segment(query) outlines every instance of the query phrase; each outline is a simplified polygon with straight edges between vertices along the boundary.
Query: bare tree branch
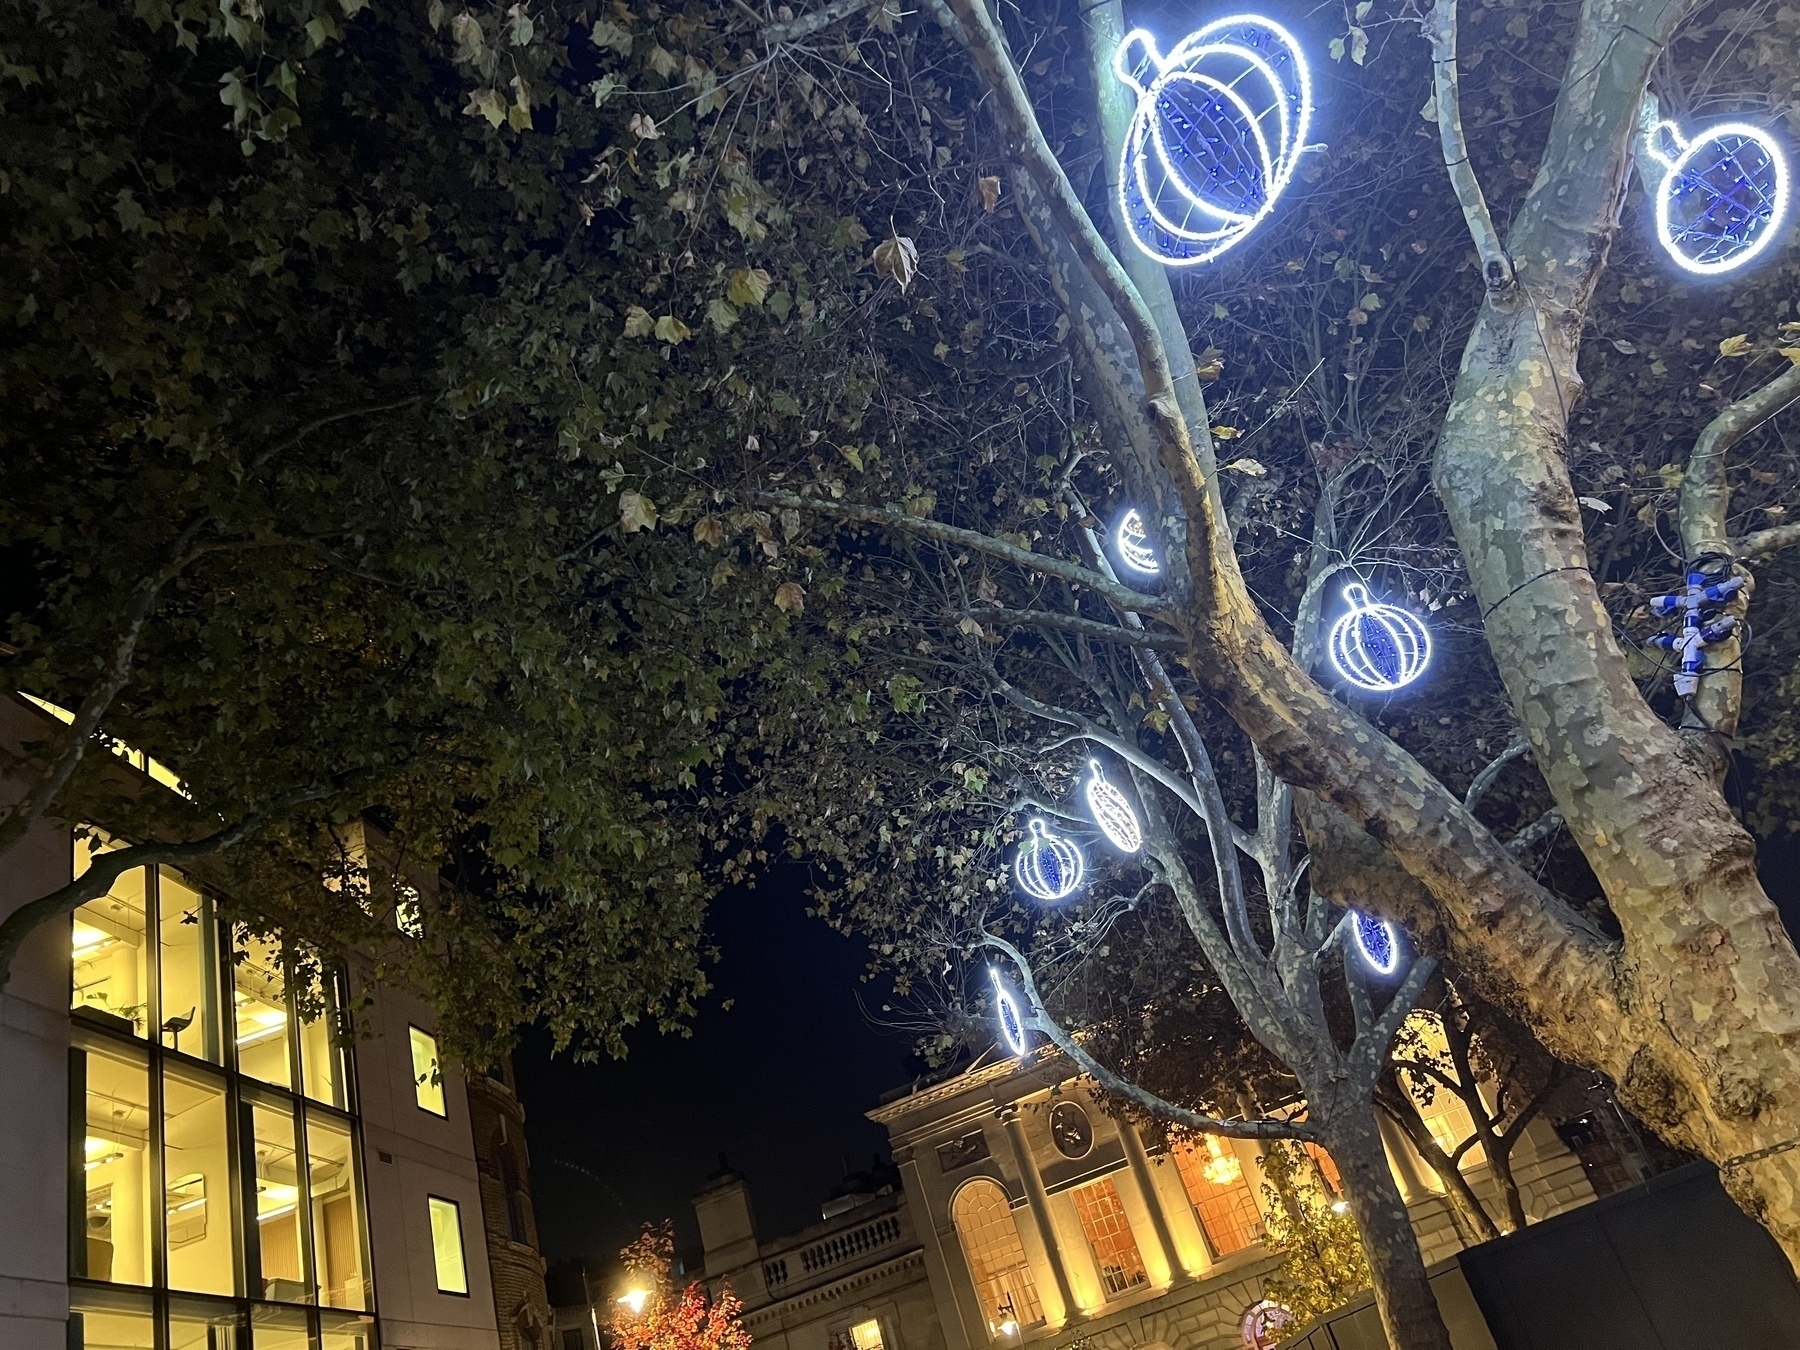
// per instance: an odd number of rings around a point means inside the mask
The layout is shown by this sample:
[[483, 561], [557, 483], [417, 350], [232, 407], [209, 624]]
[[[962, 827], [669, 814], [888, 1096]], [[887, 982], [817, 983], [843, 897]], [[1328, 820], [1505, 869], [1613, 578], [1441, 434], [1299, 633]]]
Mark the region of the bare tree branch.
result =
[[1014, 945], [999, 936], [984, 933], [980, 944], [1002, 952], [1015, 967], [1030, 1012], [1021, 1019], [1027, 1029], [1039, 1031], [1107, 1092], [1137, 1106], [1156, 1117], [1201, 1133], [1237, 1138], [1314, 1140], [1318, 1137], [1311, 1124], [1274, 1118], [1234, 1121], [1208, 1116], [1175, 1104], [1118, 1075], [1092, 1056], [1049, 1015], [1040, 996], [1029, 961]]
[[755, 495], [757, 503], [800, 510], [876, 525], [962, 547], [1089, 588], [1122, 608], [1153, 614], [1169, 613], [1175, 608], [1169, 601], [1130, 589], [1075, 563], [1042, 555], [976, 531], [909, 514], [901, 510], [789, 494], [764, 492]]
[[1483, 266], [1483, 278], [1491, 291], [1502, 291], [1513, 286], [1513, 267], [1498, 235], [1478, 179], [1472, 165], [1460, 115], [1460, 98], [1456, 59], [1457, 37], [1457, 0], [1436, 0], [1428, 26], [1433, 53], [1435, 110], [1446, 168]]
[[980, 623], [1009, 627], [1045, 627], [1078, 634], [1098, 640], [1129, 646], [1171, 651], [1185, 650], [1189, 644], [1180, 635], [1171, 633], [1152, 633], [1139, 628], [1134, 629], [1050, 611], [1032, 610], [980, 609], [968, 611], [968, 616]]

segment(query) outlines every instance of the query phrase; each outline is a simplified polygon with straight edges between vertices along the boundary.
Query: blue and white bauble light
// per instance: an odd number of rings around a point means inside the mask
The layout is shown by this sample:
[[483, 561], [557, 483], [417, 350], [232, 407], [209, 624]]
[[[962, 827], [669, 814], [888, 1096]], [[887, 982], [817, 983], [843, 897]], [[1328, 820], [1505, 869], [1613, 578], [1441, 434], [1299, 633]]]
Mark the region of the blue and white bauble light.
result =
[[1143, 840], [1142, 830], [1128, 799], [1120, 790], [1105, 779], [1101, 766], [1097, 760], [1090, 760], [1091, 775], [1086, 788], [1086, 800], [1095, 823], [1113, 846], [1126, 853], [1135, 853], [1141, 848]]
[[1341, 677], [1357, 687], [1372, 692], [1393, 692], [1413, 682], [1424, 672], [1431, 655], [1430, 633], [1420, 618], [1403, 608], [1372, 600], [1366, 587], [1356, 582], [1346, 586], [1343, 595], [1350, 608], [1331, 626], [1328, 648], [1333, 665]]
[[1259, 16], [1239, 15], [1213, 21], [1185, 38], [1165, 57], [1159, 54], [1153, 37], [1142, 29], [1126, 34], [1114, 56], [1115, 75], [1135, 91], [1139, 102], [1127, 132], [1118, 176], [1122, 217], [1135, 244], [1148, 256], [1173, 267], [1206, 263], [1245, 239], [1270, 212], [1291, 180], [1313, 116], [1310, 75], [1297, 43], [1284, 28]]
[[1399, 932], [1393, 924], [1376, 916], [1354, 911], [1352, 917], [1351, 932], [1358, 954], [1371, 971], [1380, 976], [1391, 976], [1398, 969], [1401, 951]]
[[1014, 864], [1015, 877], [1022, 890], [1040, 901], [1053, 902], [1067, 897], [1080, 885], [1084, 872], [1084, 860], [1078, 847], [1068, 840], [1053, 833], [1042, 819], [1034, 818], [1028, 823], [1029, 837], [1021, 845]]
[[1779, 235], [1787, 210], [1790, 189], [1789, 170], [1781, 146], [1766, 130], [1740, 123], [1718, 124], [1687, 141], [1672, 122], [1663, 121], [1650, 130], [1647, 149], [1667, 170], [1655, 191], [1655, 216], [1659, 242], [1679, 266], [1698, 275], [1719, 275], [1742, 267], [1767, 249]]
[[1004, 1042], [1015, 1055], [1024, 1056], [1029, 1052], [1029, 1043], [1022, 1015], [1017, 1002], [1002, 980], [997, 970], [990, 966], [989, 971], [995, 994], [996, 1017]]
[[1121, 517], [1115, 531], [1114, 542], [1119, 559], [1129, 568], [1144, 575], [1159, 575], [1161, 568], [1138, 510], [1131, 507]]

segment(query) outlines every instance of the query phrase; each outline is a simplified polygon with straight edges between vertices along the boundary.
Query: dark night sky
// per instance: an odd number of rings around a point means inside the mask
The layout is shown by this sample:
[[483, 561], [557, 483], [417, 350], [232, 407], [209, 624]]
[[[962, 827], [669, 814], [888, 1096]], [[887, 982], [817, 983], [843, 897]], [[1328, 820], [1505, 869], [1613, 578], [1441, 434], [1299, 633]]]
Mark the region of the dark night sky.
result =
[[883, 1092], [910, 1079], [908, 1037], [870, 1024], [864, 1005], [879, 1016], [883, 986], [861, 983], [865, 948], [806, 915], [798, 870], [781, 872], [757, 889], [728, 891], [713, 907], [708, 929], [722, 955], [712, 974], [717, 987], [704, 1003], [688, 1040], [641, 1029], [630, 1036], [628, 1059], [585, 1066], [550, 1056], [547, 1037], [531, 1035], [515, 1056], [515, 1071], [528, 1118], [534, 1203], [542, 1248], [550, 1260], [587, 1255], [607, 1260], [649, 1220], [675, 1219], [679, 1246], [698, 1245], [698, 1232], [688, 1200], [717, 1167], [720, 1152], [749, 1180], [760, 1236], [773, 1237], [819, 1221], [819, 1206], [846, 1169], [865, 1170], [874, 1151], [885, 1151], [885, 1131], [862, 1116]]

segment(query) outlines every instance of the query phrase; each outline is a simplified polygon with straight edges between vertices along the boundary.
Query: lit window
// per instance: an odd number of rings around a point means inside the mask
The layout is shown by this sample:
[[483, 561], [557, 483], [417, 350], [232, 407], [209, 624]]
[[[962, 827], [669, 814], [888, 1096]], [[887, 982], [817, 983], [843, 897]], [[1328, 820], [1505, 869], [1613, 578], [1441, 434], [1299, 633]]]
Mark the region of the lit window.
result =
[[362, 1246], [361, 1200], [349, 1125], [310, 1108], [305, 1115], [313, 1252], [318, 1275], [319, 1302], [329, 1307], [361, 1310], [369, 1307]]
[[398, 896], [394, 913], [396, 926], [402, 934], [416, 939], [424, 937], [420, 893], [414, 886], [404, 884], [398, 887]]
[[1173, 1149], [1177, 1167], [1213, 1254], [1221, 1257], [1261, 1241], [1264, 1229], [1263, 1220], [1240, 1162], [1216, 1136], [1207, 1135], [1201, 1147], [1182, 1142]]
[[1085, 1235], [1093, 1251], [1107, 1295], [1115, 1296], [1148, 1284], [1146, 1269], [1113, 1180], [1104, 1178], [1072, 1191], [1072, 1197]]
[[238, 1067], [242, 1073], [285, 1088], [291, 1086], [286, 981], [278, 939], [243, 935], [233, 959], [234, 1001]]
[[437, 1289], [442, 1292], [467, 1295], [468, 1287], [463, 1246], [459, 1207], [455, 1201], [432, 1196], [428, 1200]]
[[158, 868], [156, 904], [160, 950], [161, 1001], [158, 1012], [161, 1043], [168, 1048], [217, 1063], [222, 1059], [219, 1032], [217, 930], [207, 898], [173, 868]]
[[[117, 1021], [118, 1029], [139, 1037], [147, 1036], [150, 998], [146, 869], [138, 868], [123, 872], [113, 883], [109, 893], [76, 909], [71, 932], [73, 979], [71, 1007]], [[95, 837], [76, 840], [74, 866], [77, 877], [85, 872], [96, 854], [124, 844], [104, 843], [96, 831]]]
[[447, 1116], [441, 1069], [434, 1037], [416, 1027], [409, 1027], [410, 1048], [417, 1106], [437, 1116]]
[[108, 1045], [97, 1036], [78, 1034], [80, 1046], [87, 1052], [74, 1058], [85, 1081], [76, 1088], [86, 1096], [86, 1119], [83, 1163], [85, 1186], [83, 1247], [76, 1252], [77, 1274], [116, 1284], [150, 1284], [153, 1213], [151, 1198], [151, 1126], [149, 1072], [145, 1058], [123, 1045]]
[[303, 1018], [300, 1024], [300, 1042], [302, 1087], [306, 1096], [342, 1108], [348, 1107], [346, 1087], [347, 1080], [341, 1047], [335, 1041], [342, 1024], [337, 981], [328, 971], [316, 975], [307, 993], [307, 1002], [319, 1004], [319, 1016], [309, 1019]]
[[1043, 1321], [1044, 1313], [1006, 1193], [998, 1183], [984, 1178], [972, 1181], [957, 1192], [953, 1206], [953, 1219], [991, 1335], [1014, 1336], [1020, 1327]]
[[854, 1325], [849, 1329], [850, 1339], [855, 1350], [883, 1350], [883, 1342], [880, 1322], [875, 1319], [870, 1319]]
[[230, 1199], [228, 1105], [224, 1079], [165, 1060], [162, 1078], [167, 1283], [173, 1288], [205, 1293], [230, 1294], [237, 1291]]

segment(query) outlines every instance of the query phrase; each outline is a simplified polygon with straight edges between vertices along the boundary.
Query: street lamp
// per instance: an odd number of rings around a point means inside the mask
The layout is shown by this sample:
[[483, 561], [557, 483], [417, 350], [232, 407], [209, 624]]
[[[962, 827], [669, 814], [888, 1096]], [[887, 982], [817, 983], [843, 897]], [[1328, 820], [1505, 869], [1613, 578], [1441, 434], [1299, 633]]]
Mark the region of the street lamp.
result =
[[650, 1291], [641, 1287], [634, 1287], [617, 1298], [614, 1302], [628, 1309], [633, 1316], [640, 1315], [650, 1297]]

